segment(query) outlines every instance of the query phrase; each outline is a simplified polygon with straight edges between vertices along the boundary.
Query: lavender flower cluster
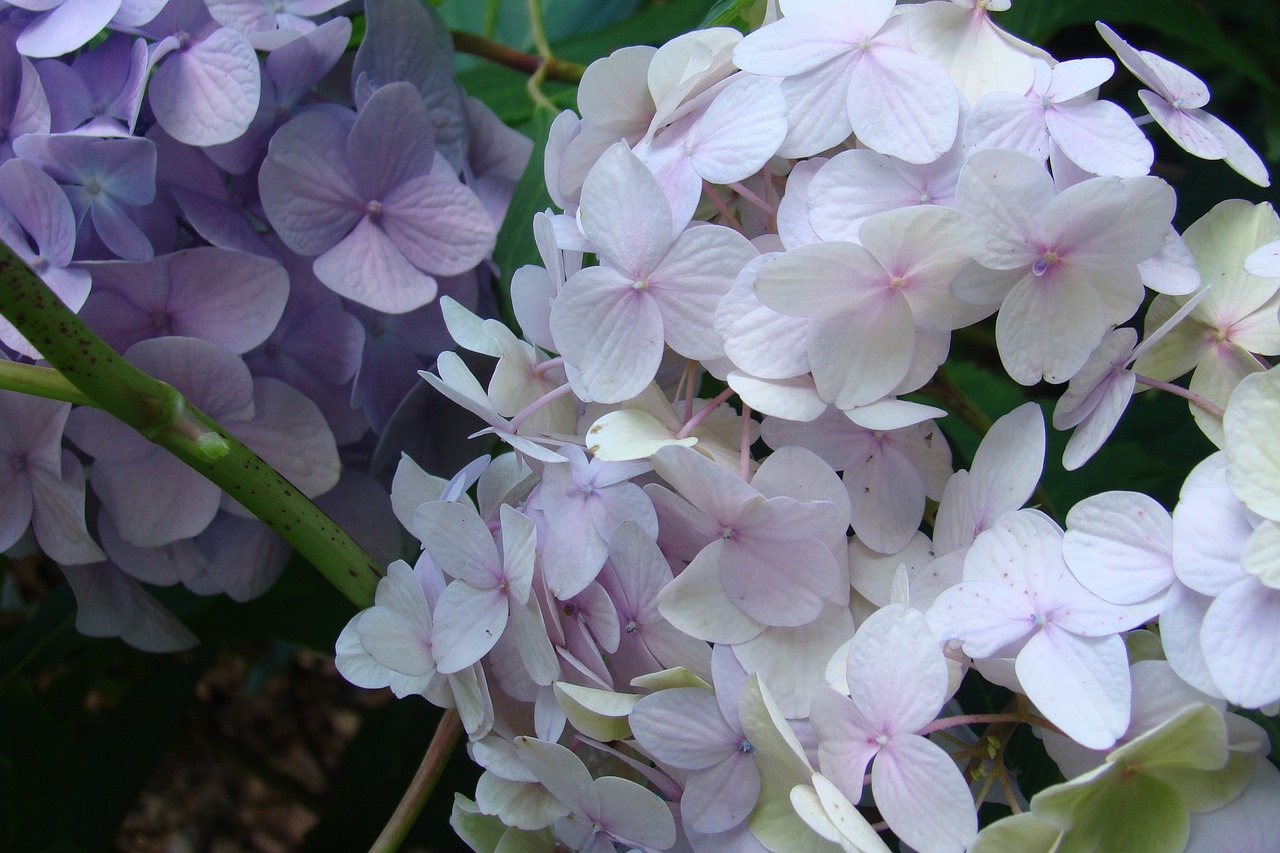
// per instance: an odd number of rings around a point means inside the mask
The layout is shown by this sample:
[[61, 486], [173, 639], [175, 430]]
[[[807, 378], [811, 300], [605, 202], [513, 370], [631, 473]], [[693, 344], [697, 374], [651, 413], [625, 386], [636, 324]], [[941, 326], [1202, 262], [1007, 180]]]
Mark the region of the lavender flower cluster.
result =
[[[1179, 234], [1172, 187], [1149, 173], [1155, 157], [1143, 127], [1158, 124], [1186, 149], [1267, 185], [1266, 166], [1236, 132], [1205, 111], [1209, 90], [1195, 75], [1099, 26], [1103, 41], [1142, 84], [1143, 120], [1097, 95], [1117, 64], [1100, 57], [1061, 62], [996, 25], [1007, 0], [778, 0], [755, 33], [709, 28], [655, 47], [624, 48], [586, 70], [578, 105], [551, 126], [544, 173], [556, 207], [532, 223], [545, 265], [517, 271], [511, 295], [524, 337], [447, 299], [443, 316], [460, 347], [498, 360], [486, 385], [451, 351], [423, 379], [484, 420], [516, 452], [477, 461], [446, 482], [404, 461], [391, 490], [396, 515], [424, 548], [413, 565], [398, 561], [336, 643], [338, 668], [353, 683], [456, 708], [483, 773], [473, 799], [458, 799], [453, 826], [477, 851], [888, 851], [890, 840], [921, 853], [1269, 849], [1280, 835], [1280, 781], [1264, 730], [1233, 708], [1277, 712], [1280, 695], [1280, 375], [1265, 359], [1280, 354], [1280, 219], [1269, 205], [1227, 200]], [[1221, 448], [1193, 470], [1172, 513], [1139, 492], [1109, 492], [1081, 502], [1060, 520], [1030, 506], [1045, 464], [1045, 418], [1035, 402], [1012, 409], [992, 425], [968, 468], [956, 470], [931, 397], [955, 332], [994, 316], [994, 349], [1017, 384], [1063, 386], [1052, 424], [1073, 432], [1063, 464], [1078, 468], [1105, 443], [1139, 385], [1185, 396], [1202, 431]], [[1067, 780], [1026, 796], [1005, 761], [1010, 730], [1030, 725]], [[971, 715], [955, 700], [962, 681], [999, 685], [1014, 697], [1002, 713]], [[1016, 813], [981, 827], [977, 807], [990, 799]]]
[[[363, 7], [365, 30], [358, 49], [351, 52], [352, 20], [336, 10], [343, 0], [93, 0], [16, 0], [0, 5], [0, 238], [106, 341], [147, 372], [173, 385], [338, 518], [385, 564], [400, 553], [386, 488], [367, 473], [371, 452], [391, 455], [423, 425], [412, 411], [396, 421], [396, 412], [419, 384], [415, 371], [450, 345], [437, 298], [446, 295], [475, 311], [492, 299], [494, 237], [533, 146], [457, 86], [449, 32], [434, 10], [414, 0], [369, 0]], [[0, 551], [37, 545], [60, 565], [77, 593], [79, 630], [152, 650], [184, 649], [195, 640], [138, 582], [247, 599], [266, 591], [288, 560], [287, 545], [225, 493], [101, 411], [0, 390]], [[0, 319], [0, 358], [36, 362], [40, 349]]]

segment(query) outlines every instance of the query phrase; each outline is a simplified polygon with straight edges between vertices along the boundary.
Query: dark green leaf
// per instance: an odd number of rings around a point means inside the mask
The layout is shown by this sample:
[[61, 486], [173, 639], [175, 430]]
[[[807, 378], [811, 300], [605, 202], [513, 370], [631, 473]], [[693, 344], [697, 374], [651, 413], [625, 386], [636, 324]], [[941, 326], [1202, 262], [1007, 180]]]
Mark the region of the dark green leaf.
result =
[[543, 165], [548, 127], [553, 117], [544, 109], [539, 109], [534, 115], [530, 131], [535, 145], [528, 165], [517, 187], [497, 238], [494, 260], [501, 273], [499, 290], [504, 318], [513, 329], [516, 325], [510, 301], [511, 276], [523, 265], [541, 263], [532, 230], [532, 215], [551, 206], [551, 199], [546, 189]]

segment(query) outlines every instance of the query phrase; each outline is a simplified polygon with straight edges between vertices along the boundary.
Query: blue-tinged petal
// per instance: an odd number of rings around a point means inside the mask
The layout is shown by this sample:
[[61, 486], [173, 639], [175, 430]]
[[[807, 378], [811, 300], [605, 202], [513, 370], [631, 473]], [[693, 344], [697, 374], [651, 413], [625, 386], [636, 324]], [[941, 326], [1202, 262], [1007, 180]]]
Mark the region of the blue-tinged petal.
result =
[[220, 28], [199, 42], [165, 57], [151, 76], [149, 91], [149, 101], [158, 121], [174, 138], [192, 145], [211, 145], [229, 142], [247, 130], [257, 110], [260, 96], [260, 71], [256, 53], [245, 36], [229, 28]]

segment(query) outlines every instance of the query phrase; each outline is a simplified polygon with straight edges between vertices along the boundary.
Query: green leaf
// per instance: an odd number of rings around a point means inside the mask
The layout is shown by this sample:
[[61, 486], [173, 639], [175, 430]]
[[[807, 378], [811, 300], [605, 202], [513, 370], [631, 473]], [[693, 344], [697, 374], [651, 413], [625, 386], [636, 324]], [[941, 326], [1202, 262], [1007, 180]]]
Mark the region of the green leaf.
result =
[[121, 823], [181, 726], [186, 706], [192, 700], [195, 684], [215, 659], [215, 651], [207, 648], [192, 661], [170, 659], [149, 678], [136, 686], [116, 708], [96, 719], [89, 719], [80, 731], [74, 751], [75, 759], [67, 775], [59, 779], [59, 815], [54, 828], [54, 840], [89, 850], [109, 850]]
[[499, 293], [504, 321], [512, 328], [517, 328], [510, 300], [511, 277], [517, 269], [527, 264], [540, 264], [541, 260], [535, 243], [532, 226], [533, 215], [550, 207], [552, 203], [545, 186], [544, 161], [548, 129], [553, 118], [546, 109], [539, 109], [534, 115], [531, 131], [534, 147], [529, 163], [518, 184], [498, 235], [493, 259], [500, 271]]
[[[1205, 4], [1190, 0], [1059, 0], [1055, 2], [1019, 2], [996, 18], [998, 24], [1016, 34], [1038, 44], [1063, 27], [1089, 24], [1101, 20], [1114, 27], [1130, 24], [1148, 27], [1218, 57], [1268, 92], [1280, 95], [1280, 89], [1257, 62], [1228, 36]], [[1105, 49], [1099, 38], [1098, 50]]]
[[991, 824], [981, 831], [969, 849], [969, 853], [1052, 853], [1061, 834], [1060, 830], [1042, 821], [1029, 812], [1005, 817]]
[[767, 3], [763, 0], [718, 0], [707, 13], [699, 27], [704, 28], [721, 26], [734, 27], [745, 33], [758, 28], [762, 23]]

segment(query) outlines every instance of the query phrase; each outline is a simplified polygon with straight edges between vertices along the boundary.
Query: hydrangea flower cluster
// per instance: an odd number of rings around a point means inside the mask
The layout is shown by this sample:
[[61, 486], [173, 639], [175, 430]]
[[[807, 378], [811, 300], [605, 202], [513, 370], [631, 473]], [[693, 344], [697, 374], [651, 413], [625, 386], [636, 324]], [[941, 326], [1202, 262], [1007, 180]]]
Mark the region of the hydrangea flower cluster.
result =
[[[344, 523], [385, 564], [400, 551], [386, 486], [368, 474], [371, 454], [391, 458], [424, 427], [409, 416], [389, 430], [400, 403], [419, 385], [415, 371], [451, 345], [436, 297], [447, 295], [471, 310], [492, 310], [491, 254], [498, 226], [533, 144], [459, 89], [448, 31], [437, 13], [415, 0], [371, 0], [363, 6], [365, 33], [351, 58], [352, 20], [335, 11], [341, 0], [293, 0], [276, 4], [217, 0], [116, 0], [98, 3], [19, 0], [0, 9], [0, 237], [91, 327], [135, 364], [173, 385]], [[289, 547], [229, 496], [101, 411], [0, 391], [0, 551], [24, 547], [24, 533], [63, 567], [78, 596], [80, 630], [157, 651], [188, 647], [195, 639], [138, 582], [246, 599], [265, 592], [284, 567]], [[0, 319], [0, 358], [39, 361], [40, 346]]]
[[[456, 353], [444, 352], [425, 381], [482, 419], [515, 452], [477, 461], [447, 481], [402, 461], [391, 492], [397, 518], [423, 545], [413, 566], [399, 560], [337, 642], [338, 668], [353, 683], [458, 709], [482, 775], [473, 800], [459, 800], [453, 825], [478, 850], [878, 851], [894, 841], [920, 852], [1270, 849], [1280, 797], [1264, 731], [1231, 708], [1280, 708], [1280, 438], [1280, 376], [1264, 360], [1280, 353], [1280, 220], [1269, 206], [1225, 201], [1181, 235], [1174, 229], [1175, 191], [1154, 175], [1145, 125], [1096, 93], [1117, 69], [1107, 57], [1062, 62], [1000, 30], [994, 16], [1008, 1], [781, 0], [756, 32], [705, 29], [654, 47], [626, 47], [587, 69], [578, 106], [552, 124], [544, 172], [556, 207], [533, 220], [544, 264], [516, 272], [511, 295], [523, 337], [447, 298], [443, 317], [459, 347], [497, 360], [486, 385]], [[1063, 463], [1078, 468], [1104, 444], [1139, 385], [1183, 394], [1206, 435], [1221, 448], [1192, 472], [1172, 513], [1137, 492], [1098, 494], [1057, 520], [1031, 502], [1045, 463], [1045, 416], [1033, 402], [1003, 414], [966, 468], [957, 471], [928, 395], [955, 332], [993, 316], [999, 359], [1013, 381], [1060, 387], [1053, 426], [1074, 431]], [[1235, 132], [1204, 111], [1209, 91], [1195, 76], [1099, 27], [1107, 46], [1146, 87], [1140, 98], [1176, 143], [1266, 185], [1264, 165]], [[397, 247], [403, 167], [358, 177], [331, 167], [333, 196], [297, 203], [319, 271], [345, 268], [345, 241]], [[1068, 781], [1026, 798], [1008, 773], [994, 723], [1031, 725]], [[970, 716], [954, 699], [962, 681], [982, 679], [1013, 692], [1005, 713]], [[362, 130], [320, 113], [293, 145], [338, 151]], [[382, 219], [330, 213], [357, 187], [379, 187]], [[1002, 801], [1016, 815], [980, 827], [975, 803]], [[1189, 390], [1169, 382], [1194, 369]]]

